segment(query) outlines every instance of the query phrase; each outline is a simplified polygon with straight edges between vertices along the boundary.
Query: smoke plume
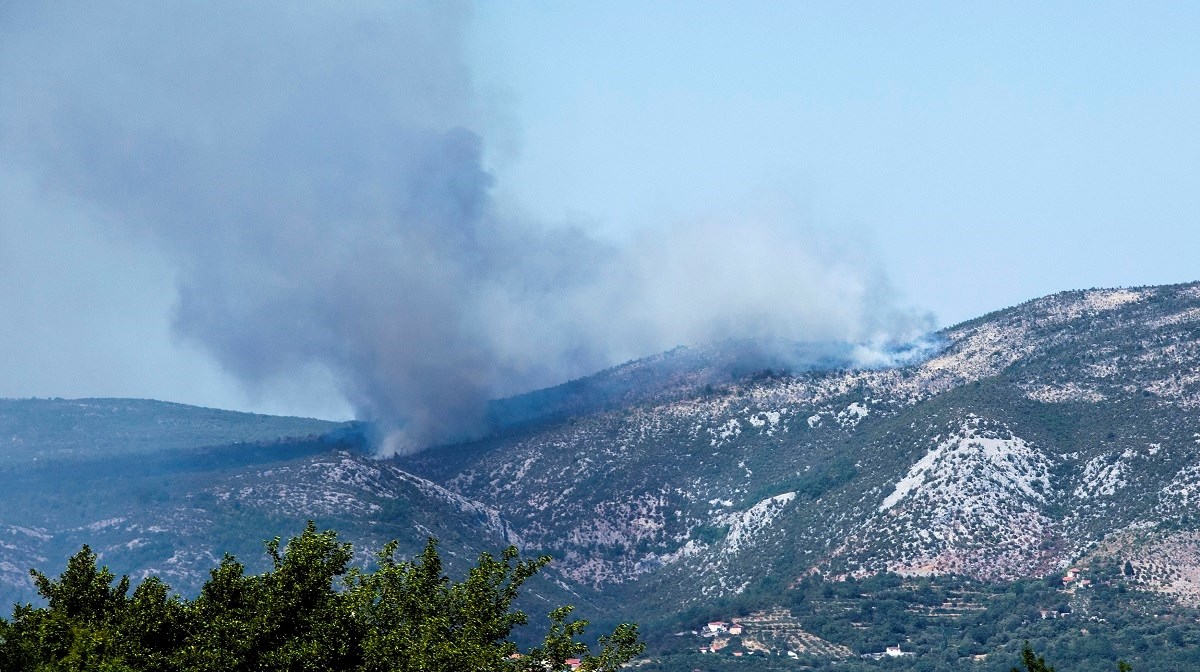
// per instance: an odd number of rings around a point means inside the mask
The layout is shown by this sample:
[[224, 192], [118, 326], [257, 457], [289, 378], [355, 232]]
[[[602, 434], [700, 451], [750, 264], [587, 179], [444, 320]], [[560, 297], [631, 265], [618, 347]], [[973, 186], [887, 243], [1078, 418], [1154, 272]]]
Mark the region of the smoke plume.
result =
[[327, 367], [360, 415], [392, 430], [386, 450], [408, 450], [476, 431], [488, 399], [562, 381], [626, 359], [683, 344], [726, 338], [817, 340], [881, 343], [908, 339], [928, 324], [895, 307], [883, 278], [852, 255], [825, 247], [793, 226], [759, 219], [676, 224], [616, 245], [567, 224], [545, 224], [502, 214], [494, 202], [493, 177], [483, 165], [488, 111], [476, 98], [462, 52], [468, 7], [444, 3], [227, 2], [44, 3], [0, 9], [0, 148], [7, 159], [55, 190], [93, 204], [166, 251], [177, 266], [179, 299], [175, 324], [179, 333], [202, 344], [224, 367], [251, 385], [314, 367]]

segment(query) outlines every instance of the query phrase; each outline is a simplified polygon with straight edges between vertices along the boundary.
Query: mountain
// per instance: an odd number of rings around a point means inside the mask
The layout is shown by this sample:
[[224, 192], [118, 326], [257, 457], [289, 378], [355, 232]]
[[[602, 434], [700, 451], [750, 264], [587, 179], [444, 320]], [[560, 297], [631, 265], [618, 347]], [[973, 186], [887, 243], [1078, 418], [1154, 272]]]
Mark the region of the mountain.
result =
[[[258, 539], [297, 530], [307, 517], [339, 530], [361, 550], [360, 563], [393, 536], [411, 553], [432, 533], [459, 560], [514, 542], [525, 552], [554, 555], [552, 570], [533, 589], [535, 604], [574, 602], [585, 616], [603, 621], [636, 618], [653, 644], [646, 670], [795, 665], [875, 668], [888, 645], [917, 654], [884, 662], [916, 669], [1009, 669], [1024, 638], [1038, 642], [1068, 670], [1108, 665], [1118, 657], [1179, 669], [1200, 665], [1191, 652], [1200, 641], [1200, 348], [1200, 284], [1063, 292], [948, 328], [897, 357], [865, 359], [846, 346], [812, 345], [750, 350], [738, 343], [679, 349], [493, 404], [494, 436], [381, 461], [368, 454], [358, 425], [335, 425], [116, 400], [3, 402], [0, 428], [24, 427], [1, 462], [0, 582], [20, 600], [29, 594], [26, 567], [53, 568], [81, 543], [92, 543], [118, 571], [162, 573], [177, 589], [192, 590], [221, 552], [259, 558]], [[703, 630], [704, 623], [736, 617], [746, 629], [741, 635]]]
[[839, 579], [889, 573], [910, 577], [949, 576], [994, 583], [1059, 574], [1073, 563], [1128, 559], [1135, 571], [1129, 585], [1193, 602], [1200, 596], [1200, 524], [1193, 509], [1200, 482], [1200, 285], [1065, 292], [997, 312], [942, 331], [940, 352], [912, 366], [750, 374], [716, 388], [707, 382], [626, 407], [594, 411], [546, 426], [404, 458], [402, 467], [495, 508], [517, 528], [527, 548], [553, 553], [571, 582], [607, 594], [621, 594], [633, 610], [652, 615], [794, 584], [811, 575]]
[[428, 476], [469, 497], [495, 506], [513, 521], [528, 544], [561, 554], [577, 582], [600, 588], [683, 567], [696, 579], [694, 595], [722, 595], [772, 567], [744, 558], [750, 550], [777, 546], [789, 556], [807, 558], [792, 570], [840, 574], [953, 572], [989, 580], [1036, 575], [1064, 565], [1113, 532], [1146, 529], [1146, 523], [1179, 522], [1195, 486], [1200, 375], [1196, 370], [1200, 324], [1200, 288], [1181, 287], [1064, 292], [945, 330], [945, 349], [919, 364], [900, 368], [814, 371], [793, 375], [751, 375], [716, 389], [697, 383], [690, 394], [572, 417], [567, 421], [478, 443], [422, 453], [400, 461], [405, 468]]

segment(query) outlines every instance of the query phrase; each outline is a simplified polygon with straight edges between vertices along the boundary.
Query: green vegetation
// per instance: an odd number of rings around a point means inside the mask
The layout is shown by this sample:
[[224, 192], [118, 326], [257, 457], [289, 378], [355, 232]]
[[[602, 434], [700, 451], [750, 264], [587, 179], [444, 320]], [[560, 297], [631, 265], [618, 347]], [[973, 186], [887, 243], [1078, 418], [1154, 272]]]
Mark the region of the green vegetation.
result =
[[793, 478], [784, 479], [774, 490], [793, 491], [804, 498], [817, 499], [826, 493], [835, 489], [847, 483], [857, 475], [857, 471], [852, 460], [844, 456], [836, 456], [827, 463], [820, 465], [808, 472], [803, 473]]
[[452, 581], [444, 574], [436, 542], [431, 538], [418, 558], [411, 561], [396, 560], [396, 543], [385, 546], [373, 571], [350, 567], [352, 549], [331, 531], [319, 532], [313, 523], [282, 547], [278, 538], [266, 545], [272, 568], [260, 575], [248, 575], [236, 558], [225, 556], [194, 600], [177, 597], [159, 578], [149, 577], [132, 590], [128, 576], [118, 580], [106, 567], [97, 567], [97, 556], [86, 546], [72, 558], [58, 579], [31, 572], [46, 606], [17, 605], [10, 621], [0, 620], [0, 669], [10, 672], [314, 671], [562, 670], [570, 658], [582, 658], [581, 670], [611, 672], [641, 652], [636, 626], [624, 623], [600, 640], [597, 654], [581, 641], [587, 621], [570, 619], [571, 607], [555, 608], [540, 644], [519, 655], [513, 630], [528, 623], [527, 614], [513, 608], [520, 587], [550, 560], [546, 557], [523, 561], [512, 546], [497, 557], [484, 553], [462, 581]]
[[[1022, 664], [1026, 672], [1055, 672], [1055, 668], [1047, 664], [1044, 657], [1036, 655], [1027, 641], [1022, 651]], [[1117, 666], [1118, 672], [1132, 672], [1132, 666], [1124, 660], [1117, 662]], [[1010, 672], [1022, 672], [1019, 668], [1013, 667]]]
[[[643, 672], [685, 670], [752, 672], [758, 670], [839, 670], [843, 672], [889, 670], [1008, 672], [1027, 659], [1021, 651], [1027, 645], [1051, 664], [1026, 668], [1031, 672], [1088, 672], [1130, 669], [1121, 665], [1127, 659], [1134, 669], [1200, 669], [1200, 612], [1163, 595], [1131, 588], [1119, 562], [1094, 562], [1087, 574], [1095, 583], [1072, 592], [1063, 591], [1060, 576], [999, 584], [952, 576], [906, 577], [885, 573], [860, 579], [826, 580], [814, 575], [783, 589], [749, 588], [738, 596], [721, 598], [655, 621], [646, 612], [630, 615], [644, 624], [648, 663], [638, 668]], [[756, 628], [752, 614], [785, 609], [795, 629], [850, 649], [851, 657], [839, 658], [806, 652], [796, 643]], [[691, 633], [708, 622], [721, 619], [743, 620], [751, 625], [719, 653], [699, 653], [711, 640]], [[872, 660], [862, 655], [879, 653], [896, 644], [912, 656]], [[771, 647], [771, 653], [751, 652], [745, 643], [751, 639]], [[786, 655], [787, 649], [800, 652], [796, 659]], [[735, 650], [747, 651], [741, 658], [731, 655]]]

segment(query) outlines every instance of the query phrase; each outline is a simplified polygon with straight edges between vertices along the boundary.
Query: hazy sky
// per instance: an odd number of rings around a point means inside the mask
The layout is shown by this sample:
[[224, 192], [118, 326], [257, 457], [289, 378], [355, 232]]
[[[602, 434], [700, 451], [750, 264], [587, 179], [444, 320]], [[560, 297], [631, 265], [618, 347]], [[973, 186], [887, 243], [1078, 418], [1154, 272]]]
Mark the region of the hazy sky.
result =
[[564, 3], [516, 1], [481, 4], [474, 25], [479, 74], [507, 89], [518, 148], [498, 159], [502, 185], [526, 206], [547, 214], [584, 213], [603, 228], [617, 232], [715, 209], [728, 210], [762, 198], [790, 200], [808, 223], [857, 236], [881, 258], [892, 280], [910, 301], [933, 310], [944, 325], [1054, 291], [1095, 286], [1154, 284], [1200, 280], [1200, 3], [1190, 2], [878, 2], [758, 2]]
[[[1200, 6], [1195, 3], [595, 3], [505, 2], [460, 7], [418, 24], [431, 46], [369, 51], [342, 62], [337, 40], [313, 40], [312, 62], [336, 64], [301, 93], [366, 95], [372, 81], [393, 82], [405, 96], [438, 95], [437, 101], [400, 110], [398, 126], [322, 108], [291, 119], [298, 133], [315, 120], [348, 133], [411, 129], [446, 111], [476, 136], [493, 183], [478, 188], [492, 218], [570, 226], [640, 264], [659, 267], [671, 248], [703, 256], [707, 247], [674, 243], [704, 230], [706, 245], [731, 245], [743, 229], [751, 263], [770, 245], [763, 232], [782, 231], [786, 250], [811, 237], [804, 254], [765, 255], [768, 270], [827, 254], [834, 260], [798, 275], [804, 287], [771, 287], [787, 309], [819, 304], [833, 277], [895, 290], [886, 305], [932, 312], [943, 325], [1061, 289], [1200, 280], [1200, 50]], [[241, 271], [197, 277], [192, 249], [211, 242], [163, 223], [185, 203], [214, 204], [220, 194], [239, 197], [234, 186], [219, 185], [202, 194], [161, 191], [159, 202], [133, 202], [142, 185], [58, 177], [62, 159], [26, 136], [0, 150], [0, 201], [0, 396], [139, 396], [226, 407], [333, 416], [350, 415], [345, 377], [364, 366], [299, 348], [288, 372], [252, 370], [262, 344], [224, 343], [213, 326], [227, 323], [232, 287], [215, 302], [195, 299], [196, 291], [246, 277]], [[49, 18], [10, 8], [0, 15], [0, 79], [24, 81], [9, 109], [37, 109], [29, 99], [73, 100], [70, 134], [55, 126], [47, 137], [87, 159], [146, 141], [136, 123], [165, 128], [199, 159], [183, 167], [158, 159], [179, 175], [213, 175], [204, 153], [223, 145], [196, 142], [212, 119], [191, 111], [186, 133], [170, 127], [153, 108], [59, 93], [120, 70], [105, 63], [105, 44], [122, 44], [124, 23], [77, 22], [85, 45], [39, 50], [72, 22], [60, 9]], [[289, 57], [223, 51], [226, 26], [188, 19], [198, 33], [179, 28], [197, 62], [260, 69], [233, 78], [258, 87], [282, 63], [308, 65], [302, 41], [264, 43], [266, 52], [286, 43]], [[628, 343], [586, 343], [589, 363], [697, 331], [697, 323], [673, 321], [629, 330]], [[256, 174], [270, 154], [231, 143], [248, 165], [230, 166], [230, 183], [248, 183], [275, 196], [293, 198], [298, 169], [275, 181]], [[861, 333], [861, 315], [843, 319], [820, 307], [803, 324], [839, 325], [828, 333]], [[158, 80], [168, 90], [180, 73], [167, 56], [148, 82], [113, 80], [135, 92]], [[199, 99], [239, 103], [214, 74], [196, 85]], [[240, 246], [235, 261], [253, 260], [253, 225], [221, 229]], [[95, 104], [130, 122], [81, 134]], [[230, 120], [223, 133], [252, 128], [267, 118], [252, 110]], [[493, 357], [513, 357], [512, 343], [476, 333]], [[763, 287], [753, 286], [727, 300], [757, 309]], [[316, 18], [289, 16], [284, 36], [320, 25]], [[157, 60], [176, 46], [149, 41], [139, 57]], [[329, 147], [302, 146], [301, 169]], [[235, 209], [234, 221], [265, 210], [260, 203]], [[683, 286], [694, 275], [686, 266], [667, 287]], [[541, 381], [550, 373], [515, 372], [519, 380]], [[564, 340], [552, 352], [561, 359], [574, 352]], [[291, 239], [318, 245], [331, 239], [310, 235]], [[338, 154], [332, 160], [349, 165], [362, 154]], [[494, 373], [479, 386], [504, 390]], [[247, 25], [271, 25], [263, 9]], [[345, 328], [324, 309], [315, 318]], [[144, 216], [150, 224], [129, 226], [124, 219]], [[842, 272], [848, 258], [864, 270]], [[679, 308], [673, 295], [654, 299]], [[173, 30], [171, 14], [155, 16]], [[374, 172], [392, 179], [397, 167]]]

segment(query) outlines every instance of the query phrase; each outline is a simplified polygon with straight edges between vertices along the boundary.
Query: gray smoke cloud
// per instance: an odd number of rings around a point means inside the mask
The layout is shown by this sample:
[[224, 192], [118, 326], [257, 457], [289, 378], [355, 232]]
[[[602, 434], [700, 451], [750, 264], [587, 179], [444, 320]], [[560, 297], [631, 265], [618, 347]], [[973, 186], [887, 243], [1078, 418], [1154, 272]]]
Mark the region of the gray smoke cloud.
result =
[[391, 430], [382, 450], [403, 452], [477, 431], [489, 399], [571, 379], [616, 362], [682, 344], [727, 338], [817, 340], [883, 344], [907, 340], [929, 327], [929, 320], [897, 308], [881, 275], [846, 250], [835, 250], [787, 222], [761, 217], [693, 222], [645, 232], [619, 244], [597, 239], [578, 226], [545, 224], [501, 213], [483, 160], [489, 113], [478, 101], [462, 51], [469, 6], [451, 3], [209, 2], [10, 3], [0, 13], [0, 148], [8, 162], [34, 174], [49, 188], [93, 204], [165, 251], [178, 269], [177, 332], [203, 345], [224, 367], [251, 385], [316, 366], [328, 368], [359, 415]]

